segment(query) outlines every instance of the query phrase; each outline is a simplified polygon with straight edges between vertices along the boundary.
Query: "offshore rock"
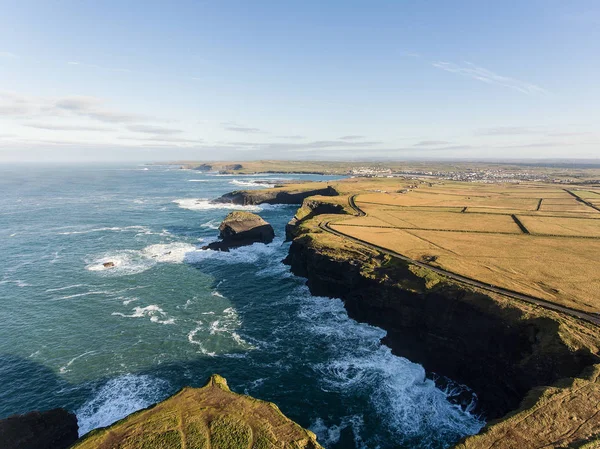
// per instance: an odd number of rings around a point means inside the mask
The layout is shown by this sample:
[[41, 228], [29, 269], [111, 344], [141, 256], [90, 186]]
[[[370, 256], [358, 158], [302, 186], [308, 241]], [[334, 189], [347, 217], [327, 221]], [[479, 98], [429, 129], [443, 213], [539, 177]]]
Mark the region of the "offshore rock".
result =
[[21, 415], [15, 415], [0, 421], [0, 446], [4, 449], [63, 449], [68, 447], [78, 439], [78, 426], [76, 416], [61, 408], [42, 412], [36, 411]]
[[275, 234], [271, 225], [259, 216], [249, 212], [238, 211], [228, 214], [219, 227], [221, 241], [212, 243], [202, 248], [223, 251], [228, 251], [232, 248], [248, 245], [259, 242], [267, 244], [272, 242]]
[[92, 431], [82, 438], [72, 449], [159, 449], [191, 448], [266, 449], [286, 448], [309, 449], [322, 449], [313, 433], [303, 428], [285, 416], [274, 404], [231, 392], [224, 378], [214, 374], [203, 388], [191, 388], [187, 387], [159, 404], [131, 415], [109, 427]]
[[240, 205], [275, 204], [302, 204], [303, 200], [311, 196], [317, 195], [328, 196], [337, 196], [338, 192], [331, 186], [321, 188], [308, 190], [297, 189], [299, 190], [285, 190], [276, 188], [272, 189], [256, 190], [246, 190], [230, 192], [214, 200], [213, 203], [230, 203]]

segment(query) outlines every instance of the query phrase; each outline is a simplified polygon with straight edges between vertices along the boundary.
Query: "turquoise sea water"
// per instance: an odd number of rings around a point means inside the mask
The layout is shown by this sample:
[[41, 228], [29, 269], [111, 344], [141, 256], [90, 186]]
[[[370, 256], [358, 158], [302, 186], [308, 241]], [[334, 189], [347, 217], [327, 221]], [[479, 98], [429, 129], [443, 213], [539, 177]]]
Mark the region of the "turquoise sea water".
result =
[[[0, 167], [0, 418], [27, 411], [63, 406], [77, 413], [82, 433], [111, 422], [164, 398], [186, 385], [201, 386], [213, 372], [225, 376], [233, 390], [277, 403], [286, 415], [316, 432], [326, 448], [448, 447], [462, 436], [477, 432], [484, 423], [448, 399], [448, 395], [427, 379], [421, 366], [392, 354], [380, 341], [385, 331], [349, 319], [340, 300], [310, 296], [305, 284], [281, 263], [290, 245], [283, 241], [285, 223], [292, 217], [297, 206], [272, 206], [250, 207], [273, 225], [278, 236], [271, 245], [256, 244], [226, 253], [199, 250], [200, 246], [216, 238], [218, 225], [230, 209], [210, 205], [207, 200], [238, 188], [257, 188], [292, 175], [215, 176], [163, 166], [101, 167]], [[294, 179], [329, 179], [324, 177], [293, 175]], [[114, 261], [116, 268], [104, 269], [104, 261]]]

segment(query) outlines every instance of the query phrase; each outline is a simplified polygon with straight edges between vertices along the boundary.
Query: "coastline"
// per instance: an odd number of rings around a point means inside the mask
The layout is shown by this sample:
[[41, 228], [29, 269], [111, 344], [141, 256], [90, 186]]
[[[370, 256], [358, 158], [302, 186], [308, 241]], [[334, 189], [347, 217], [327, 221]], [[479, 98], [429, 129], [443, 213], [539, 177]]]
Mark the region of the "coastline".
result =
[[[294, 274], [305, 277], [312, 295], [341, 298], [350, 317], [382, 328], [388, 332], [383, 341], [396, 354], [423, 365], [430, 374], [464, 384], [473, 389], [478, 398], [478, 411], [488, 417], [488, 425], [477, 435], [465, 438], [457, 447], [464, 448], [488, 447], [490, 440], [499, 447], [531, 447], [529, 443], [554, 441], [556, 432], [568, 433], [565, 444], [585, 444], [593, 433], [560, 414], [566, 397], [577, 413], [584, 414], [588, 397], [579, 393], [587, 389], [598, 394], [598, 340], [595, 325], [564, 314], [479, 288], [462, 284], [425, 268], [401, 261], [373, 249], [325, 232], [319, 225], [327, 219], [336, 219], [340, 214], [359, 215], [357, 209], [337, 196], [314, 196], [307, 193], [300, 208], [288, 225], [287, 238], [292, 241], [286, 262]], [[523, 428], [519, 446], [503, 440], [507, 434], [516, 429], [515, 420]], [[260, 201], [265, 191], [246, 191], [244, 201]], [[539, 428], [537, 424], [554, 418], [553, 432]], [[600, 426], [595, 410], [586, 421], [593, 428]], [[239, 197], [229, 197], [234, 203]]]

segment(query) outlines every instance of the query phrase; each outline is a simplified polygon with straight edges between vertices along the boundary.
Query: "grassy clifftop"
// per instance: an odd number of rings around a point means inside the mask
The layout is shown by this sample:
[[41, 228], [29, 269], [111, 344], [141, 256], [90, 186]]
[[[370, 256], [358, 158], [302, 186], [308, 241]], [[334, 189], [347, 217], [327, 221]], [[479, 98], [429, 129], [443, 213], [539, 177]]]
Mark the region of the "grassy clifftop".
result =
[[131, 415], [109, 427], [92, 431], [71, 449], [227, 449], [317, 449], [321, 448], [312, 432], [304, 429], [286, 417], [274, 404], [231, 392], [228, 387], [225, 379], [215, 374], [203, 388], [185, 388], [173, 396], [154, 406]]
[[[413, 181], [356, 179], [334, 182], [338, 197], [308, 197], [290, 225], [289, 238], [293, 240], [287, 260], [296, 274], [306, 277], [312, 294], [342, 298], [351, 317], [384, 328], [388, 333], [385, 342], [397, 354], [422, 364], [426, 369], [470, 386], [477, 393], [482, 413], [492, 420], [482, 433], [460, 442], [456, 449], [508, 448], [600, 448], [599, 327], [568, 311], [585, 312], [593, 319], [598, 308], [597, 285], [600, 215], [587, 198], [597, 202], [598, 190], [578, 186], [570, 192], [549, 184], [535, 183], [511, 185]], [[437, 267], [525, 293], [536, 294], [548, 303], [570, 307], [561, 312], [491, 290], [434, 271]], [[411, 257], [409, 261], [387, 255], [376, 248], [385, 248]], [[580, 273], [585, 273], [585, 281], [579, 285]]]

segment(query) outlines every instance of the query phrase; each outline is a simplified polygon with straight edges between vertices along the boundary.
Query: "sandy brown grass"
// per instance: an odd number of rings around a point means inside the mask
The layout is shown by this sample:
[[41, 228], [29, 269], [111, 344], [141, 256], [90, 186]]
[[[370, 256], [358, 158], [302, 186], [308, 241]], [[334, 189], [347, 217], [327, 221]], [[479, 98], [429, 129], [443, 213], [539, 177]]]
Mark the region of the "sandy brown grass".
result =
[[518, 217], [531, 233], [536, 234], [544, 234], [566, 236], [595, 237], [600, 238], [600, 221], [581, 218], [576, 218], [532, 216], [520, 216]]
[[[507, 184], [496, 185], [448, 182], [435, 184], [388, 180], [384, 183], [371, 179], [363, 186], [360, 180], [335, 182], [335, 187], [349, 195], [354, 193], [359, 207], [367, 213], [366, 217], [342, 216], [332, 217], [332, 227], [346, 234], [395, 251], [417, 260], [429, 260], [435, 255], [435, 264], [450, 271], [491, 284], [538, 297], [589, 312], [600, 312], [600, 213], [574, 198], [559, 185], [539, 184]], [[524, 233], [513, 218], [514, 214], [530, 234]], [[373, 188], [386, 186], [387, 192], [373, 192]], [[591, 192], [588, 196], [597, 194], [583, 188], [576, 193]]]

